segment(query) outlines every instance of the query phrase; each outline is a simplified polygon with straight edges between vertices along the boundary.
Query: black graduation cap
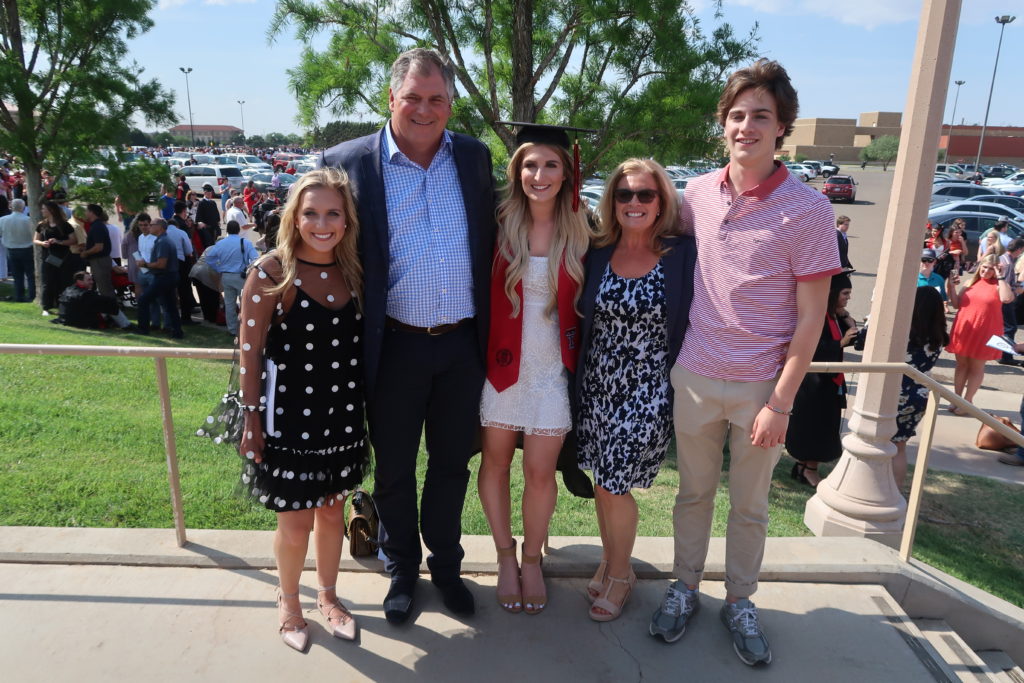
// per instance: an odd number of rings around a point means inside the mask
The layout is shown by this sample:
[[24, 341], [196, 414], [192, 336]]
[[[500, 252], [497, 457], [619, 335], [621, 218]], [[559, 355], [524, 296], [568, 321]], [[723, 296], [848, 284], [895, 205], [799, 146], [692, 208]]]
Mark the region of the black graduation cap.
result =
[[[572, 150], [574, 166], [573, 173], [573, 211], [577, 211], [580, 203], [579, 194], [581, 187], [579, 146], [578, 141], [579, 134], [593, 134], [598, 130], [568, 126], [522, 122], [497, 121], [494, 123], [518, 127], [516, 135], [516, 147], [527, 143], [542, 144], [560, 147], [567, 150]], [[570, 145], [570, 133], [572, 133], [572, 142]]]

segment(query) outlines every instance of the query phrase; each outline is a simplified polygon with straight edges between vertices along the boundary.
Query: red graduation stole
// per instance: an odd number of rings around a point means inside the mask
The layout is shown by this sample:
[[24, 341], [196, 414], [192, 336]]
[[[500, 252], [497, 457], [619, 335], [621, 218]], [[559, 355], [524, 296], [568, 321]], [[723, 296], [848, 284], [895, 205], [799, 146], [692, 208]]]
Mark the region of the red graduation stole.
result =
[[[512, 318], [512, 303], [506, 295], [504, 289], [505, 278], [509, 262], [500, 252], [496, 254], [491, 283], [491, 313], [487, 357], [487, 378], [498, 393], [518, 382], [522, 344], [522, 314], [524, 301], [522, 280], [517, 283], [515, 289], [521, 303], [519, 316]], [[570, 372], [575, 372], [579, 354], [579, 318], [573, 306], [578, 286], [568, 273], [563, 259], [559, 269], [556, 293], [561, 353], [563, 364]]]

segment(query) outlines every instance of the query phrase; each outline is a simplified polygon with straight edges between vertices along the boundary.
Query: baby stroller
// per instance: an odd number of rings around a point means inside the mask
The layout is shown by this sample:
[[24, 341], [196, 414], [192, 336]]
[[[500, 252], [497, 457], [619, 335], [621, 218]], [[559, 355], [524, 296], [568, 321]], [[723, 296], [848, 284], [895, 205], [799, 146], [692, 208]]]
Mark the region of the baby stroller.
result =
[[135, 306], [136, 304], [136, 295], [134, 286], [126, 273], [121, 273], [114, 271], [112, 274], [112, 282], [116, 295], [121, 302]]

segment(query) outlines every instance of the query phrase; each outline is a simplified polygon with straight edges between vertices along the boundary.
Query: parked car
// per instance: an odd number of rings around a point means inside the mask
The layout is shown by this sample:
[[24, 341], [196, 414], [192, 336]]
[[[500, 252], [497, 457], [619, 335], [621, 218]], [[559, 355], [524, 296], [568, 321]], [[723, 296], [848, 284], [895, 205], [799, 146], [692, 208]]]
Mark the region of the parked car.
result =
[[793, 175], [799, 178], [804, 182], [809, 182], [812, 176], [813, 170], [801, 164], [787, 163], [785, 165]]
[[994, 192], [991, 188], [968, 183], [945, 183], [933, 186], [931, 205], [935, 205], [951, 201], [955, 199], [966, 199], [978, 195], [989, 195]]
[[845, 175], [833, 175], [825, 180], [823, 188], [823, 193], [828, 197], [830, 201], [840, 200], [844, 200], [850, 203], [854, 202], [856, 198], [857, 187], [857, 183], [851, 176]]
[[971, 201], [980, 202], [993, 203], [1000, 204], [1024, 213], [1024, 198], [1002, 194], [994, 194], [990, 195], [982, 195], [971, 198]]
[[965, 222], [968, 253], [964, 260], [971, 261], [976, 260], [980, 235], [989, 229], [997, 222], [1001, 220], [1006, 220], [1008, 224], [1008, 234], [1012, 237], [1024, 237], [1024, 225], [1018, 222], [1000, 215], [967, 211], [947, 211], [930, 215], [929, 220], [933, 223], [948, 229], [954, 220], [960, 218]]
[[223, 158], [228, 159], [227, 163], [236, 165], [243, 169], [248, 168], [252, 168], [270, 172], [272, 171], [272, 166], [261, 160], [257, 157], [252, 155], [236, 154], [221, 155]]
[[959, 200], [939, 205], [934, 206], [929, 209], [929, 219], [933, 213], [946, 213], [952, 211], [967, 211], [979, 213], [985, 213], [996, 214], [1024, 223], [1024, 213], [1004, 205], [987, 202], [981, 202], [971, 199], [967, 200]]
[[[271, 182], [273, 178], [273, 173], [257, 173], [250, 178], [254, 183], [255, 188], [262, 192], [270, 191], [272, 187]], [[298, 180], [296, 177], [286, 173], [279, 173], [281, 186], [277, 194], [282, 198], [286, 195], [288, 188]]]
[[997, 185], [1007, 183], [1015, 183], [1024, 182], [1024, 171], [1018, 171], [1002, 178], [992, 178], [984, 180], [982, 184], [989, 185]]
[[791, 163], [795, 167], [802, 169], [806, 171], [809, 179], [815, 179], [818, 175], [817, 171], [814, 167], [805, 164], [801, 162], [791, 162], [786, 164], [788, 167]]
[[676, 190], [684, 190], [688, 183], [688, 179], [684, 178], [685, 179], [672, 179], [672, 182]]
[[821, 168], [820, 170], [822, 178], [827, 178], [838, 174], [840, 170], [839, 165], [829, 161], [820, 161]]
[[960, 166], [955, 164], [946, 164], [936, 164], [935, 171], [941, 173], [948, 173], [958, 178], [963, 178], [965, 173], [964, 169]]
[[243, 184], [243, 177], [241, 171], [237, 166], [229, 165], [191, 165], [180, 168], [177, 173], [185, 176], [186, 181], [193, 190], [201, 194], [203, 184], [211, 184], [218, 193], [223, 185], [228, 185], [232, 188], [241, 189]]
[[279, 152], [273, 156], [273, 166], [276, 167], [286, 168], [303, 157], [303, 155], [291, 153]]
[[71, 170], [68, 179], [71, 185], [92, 185], [96, 179], [102, 179], [108, 177], [108, 172], [107, 168], [101, 165], [84, 165], [77, 166]]

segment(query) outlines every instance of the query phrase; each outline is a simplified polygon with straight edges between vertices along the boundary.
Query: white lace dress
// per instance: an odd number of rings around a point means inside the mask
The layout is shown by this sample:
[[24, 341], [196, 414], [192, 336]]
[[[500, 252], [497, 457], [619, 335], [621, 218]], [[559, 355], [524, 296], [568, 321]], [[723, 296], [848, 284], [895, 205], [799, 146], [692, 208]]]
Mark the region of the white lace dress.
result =
[[520, 369], [517, 383], [498, 393], [489, 382], [485, 382], [481, 402], [481, 425], [543, 436], [562, 436], [571, 430], [571, 417], [568, 393], [568, 376], [562, 361], [559, 340], [559, 327], [557, 311], [549, 318], [545, 312], [550, 296], [547, 256], [531, 256], [524, 280], [523, 331]]

